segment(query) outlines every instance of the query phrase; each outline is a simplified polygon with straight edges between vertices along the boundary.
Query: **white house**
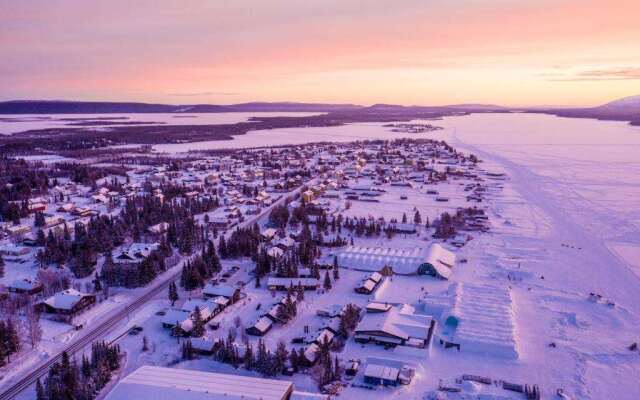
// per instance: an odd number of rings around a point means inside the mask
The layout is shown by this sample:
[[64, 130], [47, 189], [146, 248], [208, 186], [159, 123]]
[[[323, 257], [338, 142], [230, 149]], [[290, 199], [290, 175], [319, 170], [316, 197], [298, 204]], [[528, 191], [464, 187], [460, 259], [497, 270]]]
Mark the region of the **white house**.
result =
[[431, 316], [426, 315], [416, 314], [413, 308], [407, 305], [400, 307], [394, 307], [385, 312], [367, 312], [355, 330], [355, 341], [362, 343], [367, 343], [372, 342], [377, 344], [392, 345], [392, 346], [401, 345], [423, 348], [429, 344], [435, 327], [435, 322]]

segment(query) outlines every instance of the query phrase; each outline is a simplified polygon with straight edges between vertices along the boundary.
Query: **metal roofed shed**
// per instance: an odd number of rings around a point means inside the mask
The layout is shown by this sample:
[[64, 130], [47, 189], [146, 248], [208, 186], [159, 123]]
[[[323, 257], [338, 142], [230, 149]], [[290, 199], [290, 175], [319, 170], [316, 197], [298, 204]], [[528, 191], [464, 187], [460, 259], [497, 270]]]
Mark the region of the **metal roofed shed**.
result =
[[365, 370], [364, 375], [364, 381], [369, 384], [377, 385], [392, 386], [396, 386], [398, 382], [399, 371], [400, 370], [394, 367], [376, 364], [368, 364]]
[[149, 366], [142, 366], [119, 382], [111, 392], [106, 396], [106, 400], [176, 400], [216, 400], [220, 399], [231, 400], [288, 400], [293, 391], [293, 383], [286, 381], [207, 372], [172, 368]]

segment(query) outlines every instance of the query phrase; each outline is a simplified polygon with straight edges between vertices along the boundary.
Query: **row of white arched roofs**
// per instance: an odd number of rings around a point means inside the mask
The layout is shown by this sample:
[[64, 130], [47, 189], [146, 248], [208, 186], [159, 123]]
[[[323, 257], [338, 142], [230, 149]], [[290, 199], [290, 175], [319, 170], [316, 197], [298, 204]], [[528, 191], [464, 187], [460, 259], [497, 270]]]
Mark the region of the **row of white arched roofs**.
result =
[[375, 247], [348, 246], [338, 254], [338, 264], [343, 267], [371, 271], [378, 271], [385, 266], [389, 266], [393, 268], [394, 272], [402, 274], [410, 274], [415, 273], [420, 265], [425, 262], [429, 250], [419, 248], [405, 249], [399, 249]]

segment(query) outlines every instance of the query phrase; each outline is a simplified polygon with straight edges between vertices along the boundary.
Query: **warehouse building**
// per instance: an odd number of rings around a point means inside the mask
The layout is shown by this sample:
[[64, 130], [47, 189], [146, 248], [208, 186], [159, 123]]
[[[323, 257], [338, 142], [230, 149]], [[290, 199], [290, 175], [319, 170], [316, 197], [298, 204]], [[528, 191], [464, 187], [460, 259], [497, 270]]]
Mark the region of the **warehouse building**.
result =
[[293, 383], [288, 381], [241, 376], [172, 368], [149, 366], [142, 366], [119, 382], [111, 392], [106, 396], [106, 400], [160, 400], [171, 399], [194, 400], [215, 400], [219, 399], [236, 400], [289, 400], [294, 392]]

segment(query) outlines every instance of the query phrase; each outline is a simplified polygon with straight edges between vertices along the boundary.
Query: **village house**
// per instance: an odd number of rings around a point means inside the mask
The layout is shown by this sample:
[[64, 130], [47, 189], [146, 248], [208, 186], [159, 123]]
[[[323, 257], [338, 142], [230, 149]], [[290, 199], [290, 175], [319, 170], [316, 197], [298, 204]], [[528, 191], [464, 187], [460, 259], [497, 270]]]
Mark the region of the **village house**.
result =
[[151, 253], [159, 248], [159, 243], [133, 243], [127, 248], [121, 251], [116, 255], [113, 258], [114, 263], [137, 263], [141, 262], [151, 254]]
[[296, 287], [300, 284], [306, 290], [316, 290], [320, 285], [319, 280], [314, 278], [289, 278], [269, 277], [267, 281], [267, 286], [269, 290], [275, 290], [282, 291], [287, 290], [291, 287]]
[[43, 292], [43, 286], [40, 282], [34, 281], [26, 278], [24, 279], [18, 279], [14, 281], [6, 286], [7, 290], [11, 293], [22, 294], [34, 295]]
[[272, 328], [273, 324], [272, 320], [266, 316], [262, 316], [252, 325], [246, 328], [245, 331], [248, 335], [259, 336], [263, 336]]
[[38, 309], [42, 312], [53, 314], [56, 314], [66, 319], [68, 319], [82, 312], [96, 303], [96, 296], [92, 294], [83, 293], [71, 288], [55, 294], [37, 305]]
[[388, 346], [396, 346], [400, 345], [421, 348], [425, 348], [430, 343], [435, 326], [435, 320], [430, 316], [426, 315], [416, 314], [412, 306], [404, 305], [400, 307], [393, 307], [385, 312], [367, 312], [356, 328], [355, 333], [354, 340], [359, 343], [373, 343]]

